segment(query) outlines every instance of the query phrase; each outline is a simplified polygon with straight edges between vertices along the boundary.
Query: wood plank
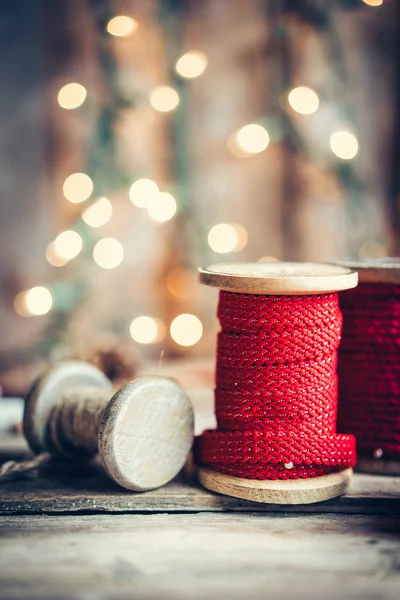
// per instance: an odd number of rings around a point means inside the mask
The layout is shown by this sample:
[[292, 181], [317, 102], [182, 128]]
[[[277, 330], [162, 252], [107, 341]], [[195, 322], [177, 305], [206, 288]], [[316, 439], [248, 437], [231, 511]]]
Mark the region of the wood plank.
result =
[[233, 600], [244, 597], [249, 600], [258, 598], [324, 600], [350, 599], [359, 600], [397, 600], [400, 587], [399, 559], [400, 547], [400, 517], [345, 515], [217, 514], [180, 515], [118, 515], [2, 517], [0, 521], [2, 540], [0, 547], [0, 597], [11, 599], [38, 598], [81, 599], [131, 598], [172, 600], [213, 598]]
[[164, 487], [141, 494], [133, 493], [119, 487], [107, 477], [98, 464], [84, 465], [58, 460], [43, 465], [36, 471], [30, 472], [18, 479], [0, 482], [0, 514], [81, 513], [145, 513], [168, 512], [174, 513], [220, 511], [231, 511], [329, 513], [386, 514], [400, 514], [400, 479], [395, 477], [386, 477], [362, 474], [356, 474], [349, 492], [344, 496], [315, 504], [294, 506], [290, 505], [282, 506], [258, 503], [213, 493], [201, 488], [192, 477], [181, 475]]

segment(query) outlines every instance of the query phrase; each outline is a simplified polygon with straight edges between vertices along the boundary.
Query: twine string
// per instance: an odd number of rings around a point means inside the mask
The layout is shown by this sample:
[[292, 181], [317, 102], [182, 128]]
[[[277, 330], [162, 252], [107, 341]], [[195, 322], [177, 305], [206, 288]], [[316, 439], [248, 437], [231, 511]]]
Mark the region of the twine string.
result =
[[98, 449], [98, 433], [102, 414], [111, 397], [110, 391], [100, 388], [89, 388], [70, 389], [65, 393], [61, 404], [55, 407], [51, 413], [48, 425], [48, 440], [55, 452], [67, 456], [75, 455], [76, 453], [87, 454], [96, 454]]
[[336, 434], [337, 399], [338, 388], [336, 371], [338, 347], [341, 333], [341, 316], [337, 294], [327, 294], [296, 296], [265, 296], [221, 291], [218, 310], [221, 330], [218, 335], [215, 401], [217, 429], [205, 432], [196, 439], [195, 450], [198, 463], [225, 474], [251, 479], [296, 479], [328, 474], [355, 464], [355, 441], [353, 436]]
[[367, 458], [380, 458], [384, 460], [400, 460], [400, 286], [393, 284], [372, 284], [361, 283], [357, 288], [345, 292], [341, 295], [340, 304], [344, 320], [343, 337], [339, 352], [338, 372], [339, 376], [339, 406], [338, 423], [343, 431], [350, 431], [356, 435], [359, 454]]

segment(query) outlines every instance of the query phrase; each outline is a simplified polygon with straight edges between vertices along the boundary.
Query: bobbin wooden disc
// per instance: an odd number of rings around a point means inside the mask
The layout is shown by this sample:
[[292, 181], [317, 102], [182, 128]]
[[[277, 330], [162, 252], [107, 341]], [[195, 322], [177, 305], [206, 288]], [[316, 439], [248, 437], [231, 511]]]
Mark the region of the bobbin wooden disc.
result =
[[160, 487], [177, 475], [184, 465], [193, 442], [194, 420], [192, 405], [187, 395], [174, 380], [155, 375], [146, 375], [138, 378], [126, 384], [113, 397], [103, 413], [99, 434], [99, 455], [102, 463], [109, 476], [125, 488], [136, 491], [144, 491]]
[[290, 262], [274, 262], [264, 263], [258, 262], [256, 263], [224, 263], [214, 264], [199, 270], [201, 283], [227, 291], [252, 294], [292, 295], [326, 293], [339, 291], [356, 287], [358, 279], [357, 273], [346, 267], [336, 265], [312, 263]]
[[352, 475], [352, 469], [348, 468], [339, 472], [313, 478], [293, 480], [252, 480], [230, 476], [215, 472], [207, 468], [201, 467], [198, 470], [198, 477], [201, 484], [209, 490], [222, 494], [256, 502], [274, 504], [309, 504], [324, 501], [344, 494], [350, 486]]
[[396, 257], [389, 257], [387, 258], [380, 258], [356, 261], [357, 260], [347, 260], [339, 261], [335, 264], [358, 271], [360, 283], [389, 283], [400, 284], [400, 258]]
[[61, 403], [65, 392], [76, 388], [89, 387], [98, 387], [110, 390], [111, 397], [111, 382], [101, 371], [94, 366], [87, 363], [76, 361], [67, 361], [59, 364], [45, 372], [33, 385], [26, 398], [23, 421], [24, 434], [31, 448], [36, 454], [48, 450], [46, 439], [46, 429], [50, 414], [53, 408]]
[[374, 459], [358, 458], [357, 461], [356, 470], [362, 472], [374, 474], [385, 475], [400, 475], [400, 461], [388, 461], [381, 459]]

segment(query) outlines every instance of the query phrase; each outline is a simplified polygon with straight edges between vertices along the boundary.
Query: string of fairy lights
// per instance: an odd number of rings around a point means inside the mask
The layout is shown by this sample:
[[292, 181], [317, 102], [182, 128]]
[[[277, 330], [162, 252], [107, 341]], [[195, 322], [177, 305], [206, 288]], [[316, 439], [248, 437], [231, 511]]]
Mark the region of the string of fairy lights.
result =
[[[111, 220], [113, 213], [113, 205], [107, 197], [92, 198], [94, 187], [92, 179], [85, 173], [77, 172], [69, 175], [64, 181], [63, 194], [66, 200], [74, 204], [83, 204], [92, 199], [91, 204], [83, 209], [80, 217], [89, 228], [100, 228]], [[156, 182], [146, 177], [133, 182], [129, 190], [129, 199], [137, 208], [146, 210], [150, 219], [160, 223], [167, 222], [174, 217], [178, 209], [176, 200], [172, 194], [160, 189]], [[249, 157], [266, 151], [271, 142], [270, 134], [261, 123], [248, 123], [232, 133], [227, 142], [228, 149], [237, 157]], [[210, 228], [207, 238], [208, 245], [215, 253], [224, 254], [241, 251], [246, 245], [248, 240], [247, 230], [241, 225], [233, 223], [217, 223]], [[46, 248], [45, 256], [50, 265], [61, 268], [77, 257], [83, 249], [83, 239], [77, 231], [70, 229], [60, 232]], [[14, 301], [14, 308], [19, 315], [25, 317], [45, 315], [53, 309], [53, 297], [49, 288], [42, 286], [36, 286], [18, 293]], [[170, 324], [169, 333], [173, 341], [180, 346], [193, 346], [199, 342], [203, 333], [202, 323], [195, 314], [179, 314]], [[152, 344], [161, 342], [167, 334], [167, 327], [161, 319], [141, 314], [133, 320], [129, 328], [131, 337], [139, 344]], [[307, 86], [298, 86], [288, 92], [285, 99], [287, 109], [306, 118], [316, 113], [320, 106], [320, 98], [315, 90]], [[115, 269], [124, 261], [124, 248], [118, 239], [103, 236], [93, 247], [93, 260], [100, 268]], [[351, 161], [357, 156], [359, 146], [356, 134], [347, 127], [342, 127], [331, 132], [329, 143], [331, 152], [341, 161]], [[176, 61], [175, 70], [179, 76], [189, 80], [201, 76], [209, 66], [205, 53], [193, 50], [185, 53]], [[148, 98], [150, 106], [157, 112], [170, 113], [179, 107], [180, 99], [178, 92], [171, 86], [161, 85], [151, 91]], [[59, 90], [57, 100], [61, 109], [75, 110], [84, 104], [87, 98], [87, 90], [81, 83], [69, 82]], [[134, 34], [140, 25], [135, 19], [125, 15], [117, 15], [107, 23], [106, 29], [109, 35], [123, 38]], [[178, 273], [171, 273], [167, 285], [173, 295], [182, 296], [186, 294], [184, 277], [178, 282]], [[384, 0], [362, 0], [368, 6], [381, 6]]]

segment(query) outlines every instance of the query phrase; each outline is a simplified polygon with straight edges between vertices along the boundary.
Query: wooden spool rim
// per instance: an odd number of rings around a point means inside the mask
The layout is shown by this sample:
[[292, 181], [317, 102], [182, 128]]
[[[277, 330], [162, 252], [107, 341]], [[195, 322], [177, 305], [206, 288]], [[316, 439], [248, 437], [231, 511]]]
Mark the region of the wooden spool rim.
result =
[[194, 417], [192, 405], [188, 396], [174, 380], [156, 375], [144, 375], [129, 382], [120, 389], [109, 402], [103, 414], [99, 431], [99, 456], [102, 464], [108, 475], [122, 487], [139, 492], [147, 491], [164, 485], [176, 476], [184, 465], [193, 442], [194, 430]]
[[357, 273], [349, 268], [337, 265], [313, 263], [289, 262], [259, 262], [257, 263], [223, 263], [215, 264], [199, 269], [200, 282], [209, 286], [232, 292], [242, 293], [272, 295], [291, 295], [314, 294], [335, 292], [356, 287], [358, 279]]
[[360, 283], [396, 283], [400, 284], [400, 258], [396, 257], [387, 257], [389, 258], [361, 260], [345, 260], [336, 262], [335, 264], [341, 266], [349, 268], [357, 271], [359, 275], [359, 279]]
[[356, 470], [361, 472], [373, 474], [386, 475], [400, 475], [400, 461], [389, 461], [378, 459], [358, 458], [357, 461]]
[[234, 477], [215, 472], [207, 468], [199, 467], [197, 474], [200, 483], [209, 490], [225, 495], [261, 503], [287, 505], [310, 504], [328, 500], [342, 495], [349, 489], [353, 472], [351, 468], [330, 474], [313, 478], [293, 480], [252, 480]]
[[50, 450], [46, 438], [47, 423], [52, 409], [61, 403], [64, 395], [67, 390], [85, 387], [97, 387], [110, 390], [110, 397], [112, 387], [110, 381], [101, 371], [91, 364], [77, 361], [66, 361], [52, 367], [36, 380], [26, 397], [23, 420], [23, 426], [24, 434], [31, 449], [37, 454]]

